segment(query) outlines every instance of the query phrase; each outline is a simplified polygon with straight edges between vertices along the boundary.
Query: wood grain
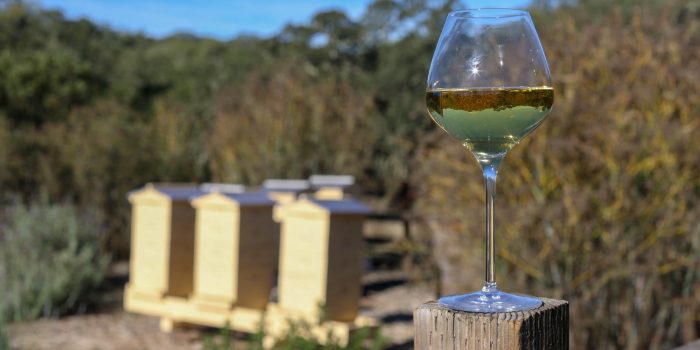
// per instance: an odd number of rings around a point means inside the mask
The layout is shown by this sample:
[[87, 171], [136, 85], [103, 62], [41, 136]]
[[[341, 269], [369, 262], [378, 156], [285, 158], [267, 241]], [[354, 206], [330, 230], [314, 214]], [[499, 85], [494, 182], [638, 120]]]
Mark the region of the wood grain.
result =
[[568, 316], [568, 301], [542, 298], [544, 304], [538, 309], [518, 312], [500, 313], [471, 313], [451, 310], [441, 306], [435, 302], [426, 303], [417, 308], [414, 313], [415, 339], [415, 349], [436, 350], [448, 349], [453, 350], [525, 350], [536, 349], [551, 350], [568, 349], [569, 345]]

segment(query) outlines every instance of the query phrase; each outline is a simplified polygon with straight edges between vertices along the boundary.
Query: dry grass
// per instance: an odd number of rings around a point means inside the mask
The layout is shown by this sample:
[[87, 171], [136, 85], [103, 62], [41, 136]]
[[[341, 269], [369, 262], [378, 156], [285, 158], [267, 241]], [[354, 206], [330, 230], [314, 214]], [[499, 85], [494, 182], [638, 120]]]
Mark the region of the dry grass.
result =
[[314, 173], [332, 172], [353, 174], [362, 177], [365, 165], [371, 160], [371, 145], [375, 137], [365, 115], [371, 107], [370, 98], [348, 83], [336, 77], [321, 77], [313, 66], [300, 62], [292, 62], [283, 64], [272, 72], [259, 72], [251, 76], [245, 85], [245, 89], [231, 89], [220, 94], [216, 108], [216, 117], [210, 140], [210, 165], [215, 180], [258, 184], [267, 178], [302, 178]]

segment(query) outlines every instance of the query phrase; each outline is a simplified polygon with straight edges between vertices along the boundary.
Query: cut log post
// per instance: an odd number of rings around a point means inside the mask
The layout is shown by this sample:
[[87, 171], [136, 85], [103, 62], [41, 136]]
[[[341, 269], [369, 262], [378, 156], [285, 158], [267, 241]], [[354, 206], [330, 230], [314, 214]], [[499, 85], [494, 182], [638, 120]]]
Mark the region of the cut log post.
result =
[[500, 313], [475, 313], [456, 311], [445, 308], [433, 301], [422, 305], [415, 310], [414, 315], [415, 337], [414, 348], [421, 350], [440, 350], [444, 349], [457, 350], [524, 350], [536, 349], [557, 350], [569, 348], [568, 311], [568, 301], [541, 298], [544, 304], [536, 309], [527, 311]]

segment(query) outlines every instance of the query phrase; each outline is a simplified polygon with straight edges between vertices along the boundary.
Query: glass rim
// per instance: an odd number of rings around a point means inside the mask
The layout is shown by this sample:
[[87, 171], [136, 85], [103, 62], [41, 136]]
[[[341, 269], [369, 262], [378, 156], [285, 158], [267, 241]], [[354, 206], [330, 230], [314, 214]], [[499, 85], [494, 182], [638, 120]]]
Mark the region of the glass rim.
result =
[[525, 10], [516, 9], [508, 8], [488, 8], [475, 8], [453, 11], [448, 14], [448, 17], [476, 19], [480, 18], [487, 19], [505, 18], [514, 17], [525, 16], [529, 16], [529, 12]]

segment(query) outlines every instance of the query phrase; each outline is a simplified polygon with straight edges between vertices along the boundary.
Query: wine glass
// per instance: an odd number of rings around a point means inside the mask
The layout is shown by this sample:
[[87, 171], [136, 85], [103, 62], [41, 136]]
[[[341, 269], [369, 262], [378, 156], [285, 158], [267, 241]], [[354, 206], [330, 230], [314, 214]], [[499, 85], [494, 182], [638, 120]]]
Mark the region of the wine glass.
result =
[[485, 181], [486, 203], [486, 269], [484, 287], [479, 291], [467, 294], [442, 297], [438, 303], [452, 309], [475, 312], [507, 312], [534, 309], [543, 303], [536, 297], [500, 292], [497, 287], [494, 269], [494, 201], [498, 168], [508, 151], [541, 124], [550, 111], [553, 103], [553, 92], [548, 65], [532, 20], [528, 12], [520, 10], [493, 8], [483, 8], [451, 12], [448, 16], [433, 56], [427, 83], [426, 101], [430, 117], [447, 133], [460, 141], [476, 158], [482, 169]]

